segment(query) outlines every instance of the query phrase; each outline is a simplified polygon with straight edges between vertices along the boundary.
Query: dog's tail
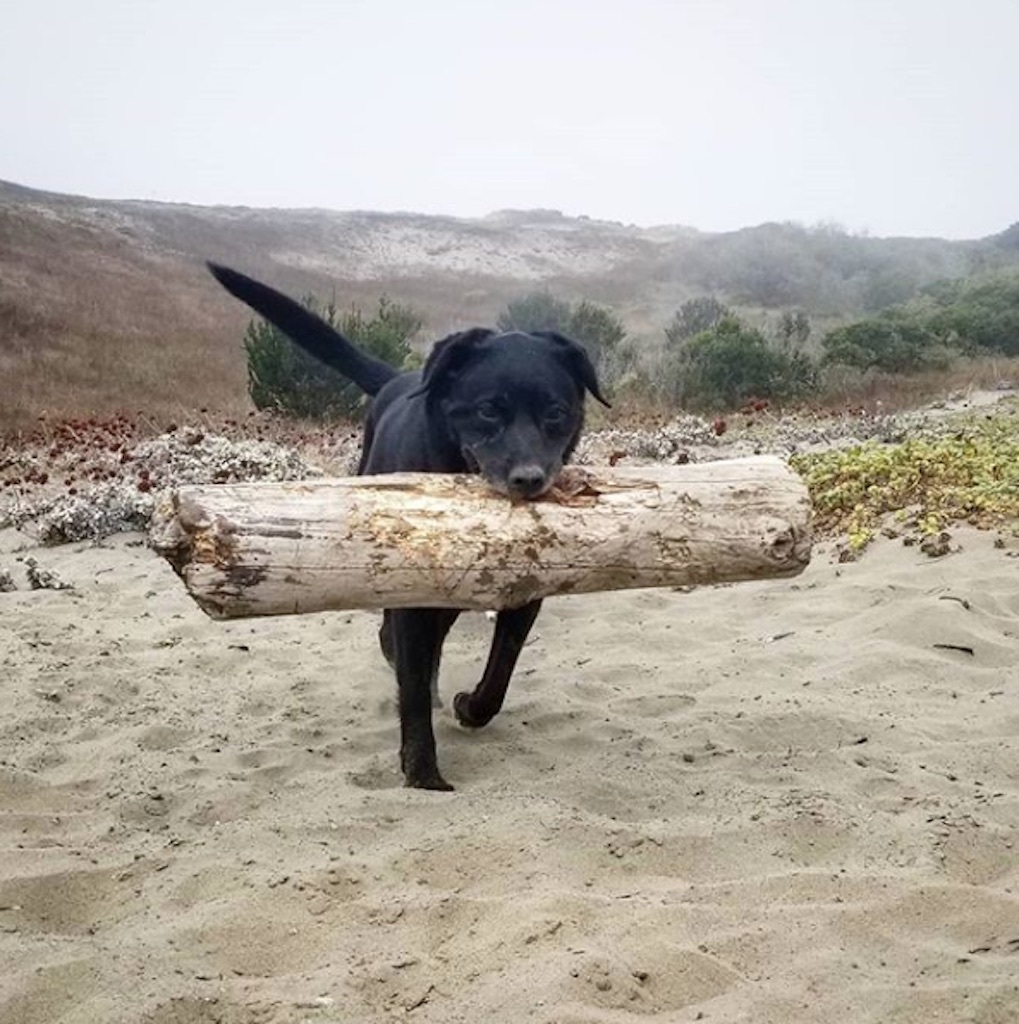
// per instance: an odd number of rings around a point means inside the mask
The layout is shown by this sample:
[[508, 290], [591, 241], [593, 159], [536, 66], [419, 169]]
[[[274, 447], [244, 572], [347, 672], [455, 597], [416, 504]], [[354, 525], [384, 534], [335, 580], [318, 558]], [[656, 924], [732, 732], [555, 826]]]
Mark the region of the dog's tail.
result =
[[401, 372], [392, 366], [365, 353], [323, 320], [293, 300], [274, 289], [225, 266], [210, 262], [207, 267], [224, 288], [282, 331], [302, 348], [321, 361], [339, 371], [369, 395], [374, 396], [390, 380]]

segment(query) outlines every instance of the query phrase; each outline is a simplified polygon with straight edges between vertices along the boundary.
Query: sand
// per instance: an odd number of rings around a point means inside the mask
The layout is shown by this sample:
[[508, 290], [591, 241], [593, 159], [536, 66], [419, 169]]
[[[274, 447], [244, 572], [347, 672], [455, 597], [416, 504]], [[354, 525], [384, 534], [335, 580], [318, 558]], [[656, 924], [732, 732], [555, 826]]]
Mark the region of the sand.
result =
[[[394, 685], [375, 643], [376, 614], [354, 613], [216, 623], [204, 617], [139, 535], [15, 554], [27, 541], [10, 530], [0, 535], [0, 568], [11, 569], [21, 588], [0, 595], [0, 1013], [3, 1024], [164, 1024], [416, 1021], [573, 1024], [660, 1021], [1013, 1024], [1019, 1011], [1019, 560], [985, 534], [956, 531], [961, 550], [937, 560], [884, 540], [855, 563], [839, 565], [825, 544], [800, 579], [694, 590], [603, 594], [548, 601], [500, 717], [478, 734], [457, 729], [445, 709], [437, 717], [440, 763], [456, 794], [406, 791], [397, 772]], [[447, 698], [479, 676], [490, 625], [479, 615], [464, 618], [449, 640], [441, 690]], [[74, 589], [26, 589], [23, 555], [30, 554]]]

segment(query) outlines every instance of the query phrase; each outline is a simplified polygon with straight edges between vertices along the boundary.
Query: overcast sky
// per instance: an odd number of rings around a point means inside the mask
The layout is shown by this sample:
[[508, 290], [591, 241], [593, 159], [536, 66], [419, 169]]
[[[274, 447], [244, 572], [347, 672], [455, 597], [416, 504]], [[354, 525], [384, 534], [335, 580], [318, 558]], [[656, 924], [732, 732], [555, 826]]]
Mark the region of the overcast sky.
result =
[[216, 204], [392, 210], [478, 215], [497, 209], [543, 207], [644, 225], [673, 223], [720, 231], [772, 220], [830, 221], [878, 235], [976, 237], [1002, 230], [1019, 218], [1019, 0], [372, 0], [5, 0], [0, 25], [0, 177], [37, 188], [95, 196]]

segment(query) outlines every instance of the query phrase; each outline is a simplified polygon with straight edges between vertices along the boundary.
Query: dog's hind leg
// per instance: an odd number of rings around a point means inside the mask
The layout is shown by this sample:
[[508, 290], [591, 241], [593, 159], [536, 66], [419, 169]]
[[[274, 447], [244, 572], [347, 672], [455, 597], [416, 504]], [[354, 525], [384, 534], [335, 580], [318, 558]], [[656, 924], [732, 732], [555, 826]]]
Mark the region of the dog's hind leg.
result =
[[[391, 614], [391, 610], [383, 610], [383, 620], [378, 632], [380, 647], [387, 662], [395, 673], [396, 667], [396, 661]], [[433, 709], [442, 707], [442, 703], [438, 688], [438, 680], [441, 657], [437, 657], [431, 675], [430, 688]], [[445, 610], [445, 616], [440, 623], [441, 633], [439, 655], [441, 655], [441, 645], [459, 614], [457, 610]]]
[[453, 705], [456, 718], [462, 725], [477, 728], [486, 725], [501, 709], [513, 671], [528, 634], [541, 608], [541, 601], [535, 601], [517, 609], [499, 612], [489, 657], [482, 679], [472, 693], [461, 692], [456, 695]]
[[391, 610], [383, 610], [383, 620], [378, 632], [379, 642], [382, 653], [385, 659], [392, 669], [395, 671], [396, 667], [396, 661], [391, 614]]
[[395, 656], [401, 731], [401, 765], [407, 785], [415, 788], [448, 791], [454, 788], [444, 780], [438, 768], [432, 718], [431, 686], [438, 669], [443, 639], [459, 613], [446, 609], [415, 608], [388, 611], [393, 652]]

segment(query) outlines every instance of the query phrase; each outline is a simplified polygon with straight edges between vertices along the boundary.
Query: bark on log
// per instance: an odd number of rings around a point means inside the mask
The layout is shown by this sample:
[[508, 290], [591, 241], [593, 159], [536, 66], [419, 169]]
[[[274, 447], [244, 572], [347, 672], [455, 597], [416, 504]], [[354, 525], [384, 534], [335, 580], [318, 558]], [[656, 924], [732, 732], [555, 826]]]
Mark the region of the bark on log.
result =
[[810, 560], [809, 498], [801, 480], [778, 458], [759, 457], [694, 465], [567, 469], [553, 493], [538, 501], [515, 504], [492, 491], [479, 477], [411, 474], [306, 481], [182, 487], [163, 500], [154, 515], [150, 538], [154, 548], [168, 558], [199, 605], [215, 618], [302, 613], [333, 609], [430, 606], [469, 609], [508, 609], [549, 595], [635, 588], [706, 584], [797, 575]]

